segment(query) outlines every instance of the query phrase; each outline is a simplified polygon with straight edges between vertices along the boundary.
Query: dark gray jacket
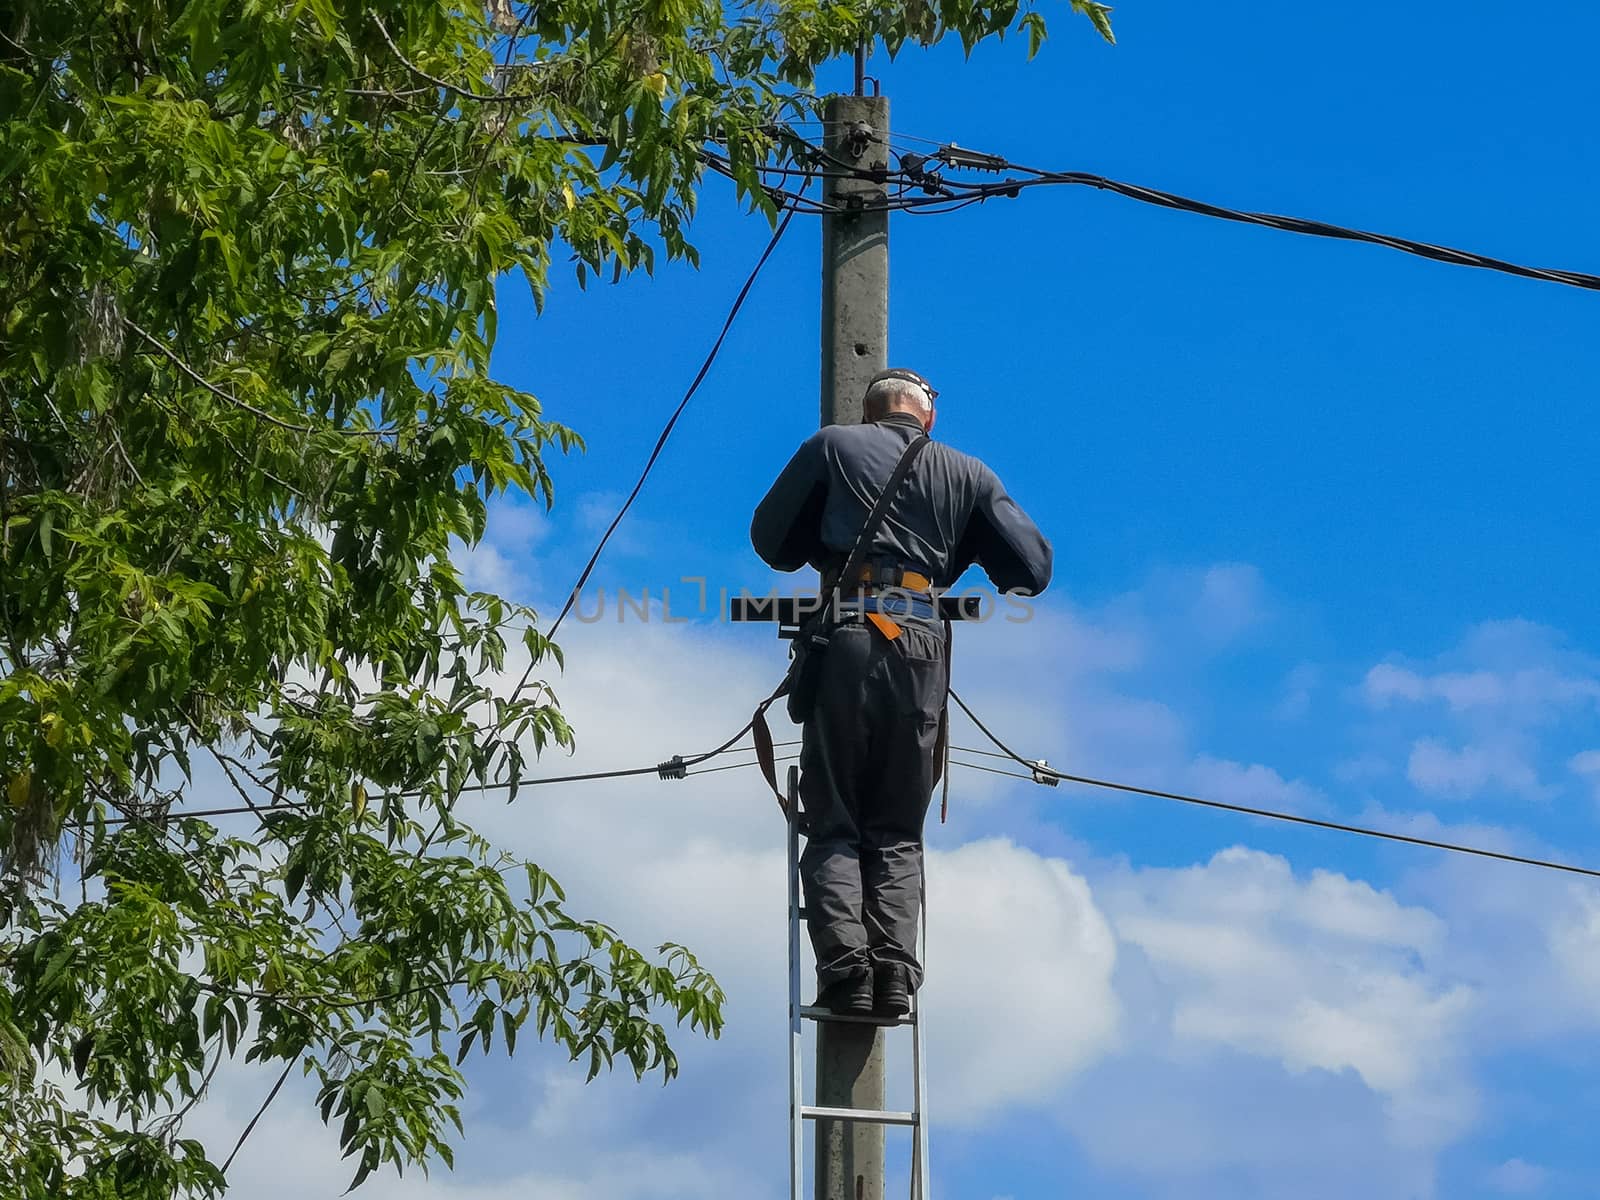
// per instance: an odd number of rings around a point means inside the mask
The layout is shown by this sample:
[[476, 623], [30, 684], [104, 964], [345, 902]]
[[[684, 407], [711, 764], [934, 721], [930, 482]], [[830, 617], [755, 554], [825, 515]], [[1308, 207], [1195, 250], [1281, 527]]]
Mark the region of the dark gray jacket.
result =
[[[870, 548], [870, 559], [890, 562], [929, 576], [938, 588], [947, 588], [975, 562], [1000, 590], [1034, 595], [1046, 589], [1052, 574], [1052, 549], [1039, 530], [1004, 490], [994, 472], [978, 460], [935, 441], [922, 451]], [[809, 564], [820, 570], [837, 569], [849, 552], [866, 517], [904, 448], [922, 427], [910, 414], [894, 413], [873, 424], [826, 426], [803, 443], [754, 512], [751, 540], [761, 558], [777, 570], [792, 571]]]

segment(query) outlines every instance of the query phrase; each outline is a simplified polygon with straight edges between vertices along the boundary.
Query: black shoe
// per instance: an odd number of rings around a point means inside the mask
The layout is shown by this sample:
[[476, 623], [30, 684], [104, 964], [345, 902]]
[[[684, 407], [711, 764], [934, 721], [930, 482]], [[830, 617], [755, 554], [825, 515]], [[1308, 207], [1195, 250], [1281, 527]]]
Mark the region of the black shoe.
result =
[[820, 988], [814, 1006], [842, 1015], [870, 1015], [874, 1010], [874, 994], [871, 976], [862, 975], [858, 977], [848, 977]]
[[878, 1016], [900, 1018], [909, 1014], [911, 1010], [911, 991], [903, 967], [880, 968], [875, 972], [873, 1013]]

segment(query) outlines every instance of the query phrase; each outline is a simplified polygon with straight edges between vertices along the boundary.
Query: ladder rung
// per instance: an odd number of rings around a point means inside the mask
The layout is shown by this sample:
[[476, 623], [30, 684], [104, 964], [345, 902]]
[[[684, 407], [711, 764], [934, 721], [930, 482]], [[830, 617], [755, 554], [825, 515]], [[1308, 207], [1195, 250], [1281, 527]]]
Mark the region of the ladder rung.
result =
[[809, 910], [804, 906], [800, 906], [797, 911], [797, 915], [800, 920], [809, 920]]
[[911, 1112], [844, 1108], [821, 1106], [803, 1106], [801, 1112], [802, 1118], [814, 1120], [841, 1120], [875, 1124], [911, 1126], [920, 1124], [918, 1114]]
[[823, 1022], [864, 1024], [878, 1026], [890, 1026], [913, 1025], [917, 1022], [914, 1014], [899, 1017], [881, 1016], [866, 1014], [851, 1014], [835, 1013], [829, 1009], [813, 1006], [803, 1006], [800, 1011], [801, 1018]]

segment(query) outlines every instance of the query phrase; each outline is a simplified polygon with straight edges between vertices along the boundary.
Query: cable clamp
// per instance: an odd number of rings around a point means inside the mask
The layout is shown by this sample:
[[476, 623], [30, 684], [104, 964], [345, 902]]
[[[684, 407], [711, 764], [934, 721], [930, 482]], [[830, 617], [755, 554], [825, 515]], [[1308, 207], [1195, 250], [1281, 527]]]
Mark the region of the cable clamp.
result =
[[1049, 766], [1048, 761], [1042, 758], [1038, 760], [1031, 760], [1028, 764], [1032, 770], [1032, 778], [1034, 783], [1046, 786], [1055, 787], [1059, 785], [1060, 780]]
[[1010, 164], [1004, 157], [971, 150], [960, 147], [953, 142], [939, 148], [932, 157], [942, 161], [953, 169], [968, 169], [982, 171], [1000, 172], [1009, 168]]
[[684, 779], [686, 775], [686, 764], [681, 755], [675, 755], [670, 759], [657, 765], [658, 776], [663, 780], [671, 780]]
[[911, 152], [900, 154], [900, 170], [912, 184], [917, 185], [923, 193], [930, 195], [951, 194], [938, 174], [927, 169], [928, 162], [933, 161], [929, 157]]

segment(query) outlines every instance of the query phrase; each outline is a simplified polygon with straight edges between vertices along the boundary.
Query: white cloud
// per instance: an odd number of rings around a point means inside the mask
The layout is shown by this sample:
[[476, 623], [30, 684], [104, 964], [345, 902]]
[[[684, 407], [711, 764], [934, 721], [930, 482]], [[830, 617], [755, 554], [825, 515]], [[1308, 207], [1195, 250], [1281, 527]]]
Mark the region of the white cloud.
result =
[[1292, 1196], [1299, 1200], [1426, 1200], [1433, 1196], [1433, 1154], [1393, 1142], [1387, 1115], [1353, 1073], [1288, 1072], [1267, 1060], [1222, 1048], [1114, 1059], [1083, 1077], [1060, 1108], [1060, 1121], [1074, 1137], [1079, 1152], [1111, 1177], [1138, 1181], [1133, 1194], [1153, 1200], [1192, 1200], [1196, 1197], [1237, 1200]]
[[[586, 1086], [567, 1069], [525, 1073], [519, 1081], [542, 1099], [515, 1122], [491, 1122], [482, 1111], [467, 1116], [466, 1149], [458, 1151], [455, 1172], [436, 1166], [427, 1176], [413, 1166], [400, 1177], [386, 1164], [357, 1195], [396, 1200], [519, 1200], [531, 1196], [556, 1200], [700, 1200], [708, 1196], [748, 1196], [756, 1200], [778, 1200], [781, 1192], [759, 1161], [736, 1142], [726, 1145], [713, 1128], [700, 1137], [653, 1136], [641, 1119], [640, 1108], [624, 1094], [659, 1093], [616, 1080]], [[285, 1196], [332, 1200], [342, 1194], [354, 1172], [354, 1160], [340, 1159], [334, 1130], [319, 1122], [307, 1088], [291, 1084], [267, 1113], [230, 1172], [230, 1200], [273, 1200]], [[212, 1100], [197, 1113], [189, 1131], [207, 1143], [213, 1155], [226, 1155], [270, 1083], [257, 1076], [220, 1079]], [[722, 1114], [747, 1138], [754, 1133], [733, 1114]]]
[[1440, 659], [1435, 669], [1417, 669], [1387, 661], [1369, 669], [1360, 688], [1368, 705], [1380, 711], [1402, 704], [1441, 703], [1451, 714], [1525, 728], [1570, 711], [1594, 712], [1600, 704], [1600, 663], [1566, 648], [1557, 633], [1528, 622], [1488, 622], [1475, 627], [1457, 648]]
[[1568, 761], [1568, 769], [1587, 782], [1595, 799], [1600, 802], [1600, 750], [1586, 750], [1572, 756]]
[[1369, 703], [1378, 708], [1387, 707], [1393, 700], [1419, 701], [1427, 695], [1427, 687], [1421, 677], [1414, 672], [1388, 664], [1379, 664], [1370, 669], [1363, 683], [1363, 691]]
[[1163, 655], [1215, 654], [1265, 623], [1272, 614], [1267, 591], [1258, 569], [1250, 564], [1220, 562], [1203, 568], [1158, 569], [1140, 588], [1117, 597], [1106, 606], [1099, 620], [1109, 627], [1136, 630], [1148, 644], [1160, 643]]
[[488, 538], [504, 551], [525, 554], [542, 542], [551, 530], [551, 520], [541, 505], [529, 502], [517, 503], [503, 499], [491, 505], [487, 531]]
[[1544, 717], [1551, 710], [1592, 703], [1600, 698], [1600, 680], [1569, 676], [1544, 668], [1506, 670], [1502, 672], [1482, 670], [1425, 675], [1390, 664], [1381, 664], [1370, 669], [1363, 686], [1368, 701], [1376, 708], [1384, 708], [1397, 701], [1418, 702], [1436, 699], [1453, 712], [1497, 711], [1530, 721]]
[[933, 1080], [944, 1101], [937, 1109], [949, 1123], [981, 1126], [1006, 1107], [1049, 1098], [1077, 1071], [1115, 1045], [1119, 1006], [1111, 982], [1117, 952], [1110, 927], [1096, 906], [1087, 882], [1064, 862], [1042, 857], [1007, 841], [992, 838], [934, 856], [929, 865], [929, 943], [926, 995], [929, 1051], [939, 1066]]
[[1545, 794], [1536, 771], [1514, 748], [1506, 744], [1468, 745], [1454, 750], [1431, 737], [1414, 742], [1408, 761], [1407, 777], [1415, 787], [1432, 795], [1460, 799], [1474, 797], [1494, 787], [1525, 798], [1538, 798]]
[[458, 550], [456, 560], [460, 566], [467, 590], [491, 592], [504, 597], [513, 597], [527, 593], [527, 582], [520, 569], [507, 558], [495, 544], [485, 541], [472, 548]]
[[1600, 1021], [1600, 896], [1593, 888], [1574, 885], [1568, 893], [1569, 904], [1551, 915], [1547, 926], [1548, 947], [1557, 970], [1570, 989], [1570, 995], [1598, 1021]]
[[1322, 684], [1322, 670], [1312, 663], [1299, 663], [1289, 672], [1284, 681], [1282, 695], [1276, 709], [1276, 715], [1285, 720], [1298, 720], [1309, 712], [1312, 702]]
[[1188, 777], [1194, 789], [1209, 798], [1256, 807], [1269, 807], [1301, 812], [1318, 805], [1321, 794], [1303, 782], [1286, 780], [1275, 770], [1262, 764], [1243, 764], [1202, 755], [1189, 766]]
[[1405, 905], [1361, 882], [1320, 870], [1300, 881], [1282, 858], [1238, 848], [1221, 852], [1201, 867], [1133, 871], [1101, 896], [1121, 940], [1140, 951], [1171, 1006], [1166, 1029], [1175, 1051], [1222, 1048], [1275, 1061], [1289, 1071], [1351, 1071], [1387, 1105], [1393, 1136], [1401, 1143], [1438, 1146], [1457, 1134], [1470, 1121], [1475, 1099], [1462, 1077], [1460, 1036], [1474, 999], [1468, 987], [1439, 980], [1425, 965], [1444, 945], [1445, 927], [1433, 913]]
[[1537, 1195], [1545, 1186], [1549, 1173], [1546, 1169], [1526, 1162], [1518, 1157], [1502, 1162], [1489, 1173], [1488, 1181], [1491, 1188], [1506, 1195], [1521, 1196]]
[[1249, 564], [1220, 564], [1204, 569], [1190, 614], [1196, 627], [1217, 644], [1225, 644], [1262, 621], [1266, 614], [1265, 588], [1258, 569]]
[[[1359, 700], [1380, 719], [1359, 730], [1365, 742], [1359, 756], [1394, 765], [1416, 789], [1431, 797], [1491, 802], [1559, 799], [1583, 782], [1585, 759], [1581, 752], [1593, 744], [1595, 717], [1600, 714], [1600, 660], [1572, 648], [1559, 633], [1526, 621], [1485, 622], [1471, 629], [1455, 647], [1427, 663], [1409, 663], [1394, 659], [1371, 666], [1360, 683]], [[1593, 778], [1583, 790], [1600, 794]]]

